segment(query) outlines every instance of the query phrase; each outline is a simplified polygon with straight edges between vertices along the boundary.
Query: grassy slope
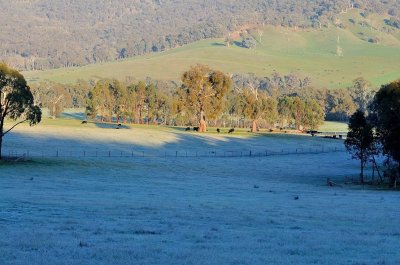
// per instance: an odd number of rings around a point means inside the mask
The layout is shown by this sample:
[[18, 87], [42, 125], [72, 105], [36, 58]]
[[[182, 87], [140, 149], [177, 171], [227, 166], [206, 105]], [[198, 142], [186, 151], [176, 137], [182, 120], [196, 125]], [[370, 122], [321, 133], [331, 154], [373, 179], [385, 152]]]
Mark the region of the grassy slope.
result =
[[[267, 76], [275, 72], [285, 74], [293, 72], [303, 76], [309, 75], [312, 79], [314, 86], [323, 86], [331, 88], [343, 87], [349, 85], [353, 79], [363, 76], [377, 86], [400, 77], [400, 40], [393, 35], [385, 34], [375, 29], [383, 27], [383, 17], [372, 16], [365, 20], [354, 11], [341, 15], [342, 23], [346, 25], [347, 29], [338, 29], [332, 26], [328, 29], [303, 31], [283, 28], [266, 27], [261, 41], [255, 36], [259, 42], [256, 50], [249, 50], [235, 46], [228, 48], [224, 46], [222, 39], [203, 40], [192, 44], [162, 53], [147, 55], [125, 60], [76, 68], [31, 72], [24, 73], [28, 80], [32, 82], [39, 80], [48, 79], [64, 83], [73, 82], [78, 79], [95, 79], [107, 77], [121, 79], [130, 76], [142, 79], [148, 76], [158, 79], [167, 80], [178, 80], [181, 73], [191, 65], [198, 63], [203, 63], [230, 73], [244, 73], [253, 72], [260, 76]], [[336, 48], [338, 36], [343, 50], [344, 57], [336, 57]], [[366, 41], [370, 37], [378, 36], [381, 40], [381, 44], [373, 44]], [[358, 22], [364, 20], [373, 27], [360, 26]], [[351, 17], [356, 21], [354, 25], [348, 21]]]

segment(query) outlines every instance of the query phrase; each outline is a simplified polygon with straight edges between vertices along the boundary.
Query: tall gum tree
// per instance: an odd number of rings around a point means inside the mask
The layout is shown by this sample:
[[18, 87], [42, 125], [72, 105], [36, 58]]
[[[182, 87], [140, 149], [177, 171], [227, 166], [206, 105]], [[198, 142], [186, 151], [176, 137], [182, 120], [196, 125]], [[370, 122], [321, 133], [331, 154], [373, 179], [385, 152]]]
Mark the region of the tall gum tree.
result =
[[258, 126], [257, 122], [262, 119], [268, 122], [268, 124], [272, 125], [276, 119], [277, 115], [277, 102], [272, 97], [268, 97], [266, 93], [261, 91], [255, 95], [252, 91], [248, 89], [244, 89], [240, 95], [241, 111], [244, 117], [248, 117], [248, 118], [252, 119], [252, 124], [251, 131], [254, 133], [258, 131]]
[[[400, 177], [400, 79], [399, 79], [388, 84], [382, 86], [375, 96], [370, 107], [371, 115], [376, 131], [377, 136], [382, 145], [383, 151], [384, 154], [390, 157], [397, 162], [397, 177]], [[396, 180], [394, 177], [392, 181]]]
[[349, 124], [349, 131], [346, 139], [344, 143], [347, 150], [351, 153], [353, 158], [360, 160], [360, 183], [364, 183], [364, 169], [367, 162], [369, 158], [373, 153], [374, 148], [373, 147], [374, 140], [372, 126], [368, 122], [363, 111], [359, 109], [350, 117]]
[[191, 109], [198, 115], [199, 125], [199, 132], [206, 132], [207, 127], [206, 122], [206, 114], [213, 118], [221, 114], [224, 104], [225, 96], [232, 85], [232, 81], [230, 77], [219, 71], [211, 69], [207, 66], [199, 64], [191, 67], [188, 71], [183, 74], [181, 79], [183, 84], [181, 88], [184, 92], [182, 94], [184, 98], [183, 101], [187, 108]]
[[[29, 87], [26, 82], [25, 78], [17, 71], [10, 68], [5, 64], [0, 63], [0, 161], [2, 158], [2, 149], [3, 137], [18, 125], [27, 121], [32, 126], [40, 122], [41, 120], [41, 111], [39, 107], [34, 105], [34, 99]], [[6, 119], [9, 119], [15, 122], [11, 127], [6, 130], [4, 128]]]

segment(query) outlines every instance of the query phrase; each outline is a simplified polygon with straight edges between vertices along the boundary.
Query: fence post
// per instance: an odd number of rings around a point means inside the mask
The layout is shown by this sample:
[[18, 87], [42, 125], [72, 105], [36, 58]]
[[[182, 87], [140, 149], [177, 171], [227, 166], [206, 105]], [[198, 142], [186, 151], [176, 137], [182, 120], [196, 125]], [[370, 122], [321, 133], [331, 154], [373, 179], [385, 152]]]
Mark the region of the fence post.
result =
[[57, 157], [59, 157], [59, 151], [57, 149], [56, 156]]
[[268, 156], [268, 151], [266, 149], [265, 153], [265, 156]]
[[251, 158], [252, 155], [252, 151], [250, 150], [249, 155]]
[[84, 156], [85, 158], [86, 156], [86, 151], [83, 152]]
[[176, 158], [178, 155], [178, 151], [176, 151]]
[[109, 151], [109, 157], [111, 157], [111, 151]]
[[142, 155], [144, 158], [145, 155], [144, 151], [142, 151]]

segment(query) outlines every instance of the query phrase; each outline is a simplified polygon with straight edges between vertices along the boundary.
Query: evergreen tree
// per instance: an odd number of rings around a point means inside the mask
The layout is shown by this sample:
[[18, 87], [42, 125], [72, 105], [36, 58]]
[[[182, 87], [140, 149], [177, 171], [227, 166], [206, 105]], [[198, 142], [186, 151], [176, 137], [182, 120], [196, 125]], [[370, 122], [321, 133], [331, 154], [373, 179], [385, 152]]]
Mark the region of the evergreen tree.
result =
[[372, 128], [372, 126], [368, 123], [364, 112], [358, 109], [350, 118], [349, 123], [349, 131], [347, 135], [345, 142], [346, 149], [351, 153], [353, 158], [360, 160], [360, 183], [364, 183], [364, 171], [365, 165], [369, 158], [373, 153], [373, 148], [374, 138]]
[[[389, 84], [382, 86], [375, 96], [370, 108], [372, 119], [376, 128], [377, 136], [382, 145], [384, 153], [398, 163], [397, 177], [400, 177], [400, 79]], [[394, 181], [395, 177], [391, 180]]]
[[[41, 111], [39, 107], [34, 105], [34, 99], [29, 87], [28, 86], [25, 79], [18, 71], [11, 69], [6, 64], [0, 64], [0, 161], [2, 157], [2, 147], [3, 137], [20, 123], [27, 122], [32, 126], [40, 122], [41, 120]], [[9, 130], [4, 131], [4, 125], [6, 118], [16, 121], [18, 119], [22, 119], [14, 124]]]
[[225, 96], [230, 88], [232, 83], [231, 78], [219, 71], [213, 70], [204, 65], [196, 65], [182, 75], [182, 80], [183, 84], [181, 88], [183, 91], [182, 95], [184, 96], [183, 102], [186, 107], [196, 113], [198, 117], [200, 125], [199, 132], [206, 132], [206, 114], [210, 114], [215, 117], [221, 113], [223, 109], [223, 101], [225, 100]]

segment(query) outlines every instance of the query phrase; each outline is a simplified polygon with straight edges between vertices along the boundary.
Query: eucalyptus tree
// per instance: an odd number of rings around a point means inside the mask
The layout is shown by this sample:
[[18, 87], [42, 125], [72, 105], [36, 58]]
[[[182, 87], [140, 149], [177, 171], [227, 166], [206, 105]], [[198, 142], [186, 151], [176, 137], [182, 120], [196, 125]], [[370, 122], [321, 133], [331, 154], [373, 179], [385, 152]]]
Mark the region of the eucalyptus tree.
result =
[[225, 97], [232, 84], [231, 78], [220, 71], [214, 70], [204, 65], [194, 65], [180, 77], [183, 83], [181, 87], [183, 99], [183, 103], [187, 108], [192, 110], [198, 116], [199, 124], [199, 132], [206, 132], [206, 114], [213, 118], [222, 113]]
[[[397, 164], [397, 177], [400, 178], [400, 79], [382, 86], [376, 94], [370, 107], [371, 115], [377, 135], [378, 139], [382, 145], [383, 153], [395, 161]], [[392, 176], [392, 181], [395, 182], [396, 176]]]
[[373, 147], [374, 139], [372, 127], [368, 122], [363, 111], [359, 109], [350, 117], [349, 126], [349, 131], [346, 138], [345, 143], [346, 149], [351, 153], [353, 158], [360, 160], [360, 183], [364, 183], [364, 171], [365, 165], [370, 157], [373, 153], [374, 149]]
[[[41, 111], [39, 107], [34, 104], [34, 98], [24, 77], [19, 72], [8, 67], [6, 64], [0, 63], [0, 159], [2, 159], [2, 149], [3, 137], [18, 125], [27, 121], [32, 126], [40, 122], [41, 120]], [[5, 131], [4, 127], [6, 119], [9, 119], [15, 122], [12, 126]]]

